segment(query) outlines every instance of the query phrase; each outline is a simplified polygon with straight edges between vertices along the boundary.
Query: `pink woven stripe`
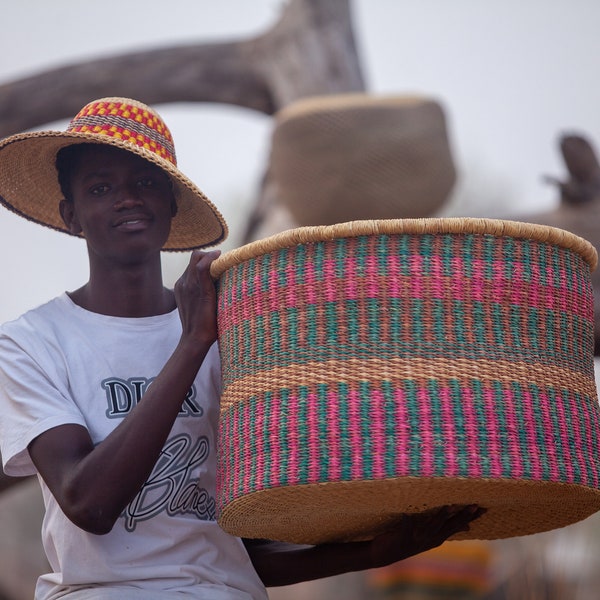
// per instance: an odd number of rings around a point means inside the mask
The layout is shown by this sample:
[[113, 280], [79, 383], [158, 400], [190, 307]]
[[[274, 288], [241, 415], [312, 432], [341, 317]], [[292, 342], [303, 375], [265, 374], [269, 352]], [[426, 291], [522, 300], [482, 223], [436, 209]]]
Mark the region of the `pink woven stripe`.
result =
[[394, 393], [394, 398], [396, 409], [396, 416], [395, 420], [396, 426], [396, 472], [398, 476], [406, 476], [410, 475], [410, 424], [406, 402], [405, 393], [403, 389], [397, 388]]
[[279, 292], [280, 292], [278, 283], [279, 279], [278, 273], [276, 269], [271, 269], [269, 272], [269, 286], [267, 292], [267, 296], [268, 300], [267, 305], [271, 312], [278, 312], [281, 308], [279, 300]]
[[306, 265], [304, 276], [306, 283], [304, 294], [300, 293], [299, 297], [304, 297], [307, 304], [316, 304], [318, 301], [317, 291], [319, 287], [317, 283], [317, 278], [314, 264], [311, 262]]
[[536, 415], [533, 409], [534, 398], [528, 388], [523, 390], [522, 404], [524, 415], [524, 423], [521, 424], [525, 429], [525, 433], [528, 444], [527, 453], [531, 467], [531, 475], [533, 479], [539, 480], [543, 479], [543, 473], [540, 460], [539, 458], [543, 449], [539, 447], [536, 433], [536, 429], [540, 426]]
[[251, 438], [254, 444], [253, 456], [251, 457], [253, 464], [252, 468], [253, 472], [252, 476], [254, 480], [254, 484], [252, 489], [262, 489], [265, 485], [265, 478], [266, 470], [270, 470], [270, 465], [265, 465], [265, 441], [266, 437], [265, 434], [267, 422], [265, 410], [260, 407], [254, 410], [255, 418], [253, 422], [253, 431], [249, 432], [252, 437], [245, 443], [249, 443]]
[[[516, 415], [515, 405], [516, 399], [512, 390], [507, 386], [504, 390], [504, 404], [507, 427], [510, 435], [510, 439], [518, 439], [520, 424]], [[511, 443], [509, 447], [509, 451], [511, 462], [511, 476], [517, 479], [523, 477], [524, 469], [520, 449], [517, 444]]]
[[459, 471], [458, 460], [459, 451], [457, 445], [457, 433], [455, 425], [455, 417], [452, 408], [452, 400], [450, 388], [447, 386], [441, 386], [439, 390], [443, 419], [443, 429], [445, 452], [446, 465], [445, 474], [450, 477], [457, 475]]
[[[343, 282], [343, 287], [346, 299], [354, 300], [358, 299], [359, 295], [358, 285], [359, 277], [358, 278], [356, 259], [353, 257], [346, 257], [344, 260], [344, 269], [346, 275]], [[330, 298], [326, 296], [327, 300], [335, 300], [335, 298]]]
[[319, 482], [320, 478], [320, 467], [321, 463], [320, 448], [320, 440], [319, 421], [318, 404], [319, 400], [316, 393], [309, 393], [307, 399], [307, 438], [306, 445], [308, 448], [308, 454], [307, 475], [309, 484]]
[[490, 460], [490, 468], [489, 475], [492, 477], [502, 477], [502, 465], [501, 461], [502, 451], [501, 443], [498, 435], [499, 429], [499, 425], [497, 417], [496, 400], [493, 389], [486, 387], [483, 392], [486, 420], [486, 430], [488, 442], [488, 446], [487, 450]]
[[377, 479], [386, 477], [385, 461], [386, 450], [385, 407], [385, 399], [383, 394], [380, 389], [373, 389], [370, 396], [371, 406], [371, 414], [370, 431], [372, 446], [372, 458], [373, 478]]
[[473, 275], [471, 279], [471, 285], [470, 290], [472, 299], [479, 302], [484, 302], [486, 299], [486, 282], [484, 272], [485, 266], [485, 262], [475, 258], [472, 263], [472, 269]]
[[275, 393], [271, 400], [271, 407], [269, 417], [269, 438], [271, 451], [270, 464], [271, 477], [270, 480], [270, 485], [276, 487], [281, 485], [281, 471], [280, 467], [282, 459], [282, 452], [280, 436], [281, 406], [281, 399], [279, 394]]
[[[566, 457], [571, 456], [571, 447], [569, 437], [569, 433], [567, 430], [567, 421], [564, 408], [565, 401], [561, 394], [557, 394], [555, 401], [555, 405], [558, 415], [559, 431], [562, 447], [562, 455]], [[575, 479], [571, 460], [564, 460], [564, 466], [567, 478], [562, 480], [567, 483], [571, 483], [575, 481]]]
[[296, 308], [298, 305], [298, 300], [297, 295], [298, 285], [296, 275], [296, 270], [293, 264], [291, 264], [286, 266], [285, 273], [286, 284], [284, 289], [285, 299], [284, 304], [286, 308]]
[[329, 460], [329, 477], [331, 481], [340, 481], [342, 472], [342, 463], [341, 448], [339, 432], [340, 415], [339, 410], [339, 405], [340, 401], [339, 396], [336, 392], [330, 390], [327, 397], [328, 403], [327, 440]]
[[[301, 458], [299, 453], [300, 447], [298, 442], [299, 436], [299, 397], [295, 394], [291, 394], [288, 400], [287, 411], [283, 414], [279, 414], [280, 419], [285, 420], [285, 424], [279, 422], [275, 431], [280, 431], [281, 426], [288, 428], [288, 439], [286, 442], [285, 452], [288, 457], [287, 479], [289, 485], [296, 485], [300, 480], [300, 464]], [[279, 470], [281, 463], [279, 462], [273, 465], [274, 470]]]
[[580, 483], [584, 485], [590, 485], [589, 477], [587, 467], [587, 457], [583, 450], [587, 444], [586, 440], [589, 439], [586, 435], [585, 429], [580, 422], [581, 407], [578, 406], [573, 393], [568, 393], [568, 401], [570, 409], [575, 451], [580, 468]]
[[430, 259], [431, 285], [430, 293], [432, 298], [439, 299], [443, 299], [447, 296], [453, 295], [452, 291], [451, 278], [444, 275], [444, 267], [441, 258], [437, 256], [432, 256]]
[[463, 394], [463, 401], [462, 405], [465, 422], [465, 439], [467, 447], [468, 463], [468, 477], [481, 477], [481, 468], [479, 452], [480, 444], [477, 426], [477, 419], [474, 401], [474, 395], [471, 389], [465, 386], [461, 390]]
[[[245, 494], [254, 489], [252, 485], [252, 477], [253, 473], [252, 468], [252, 453], [245, 449], [240, 449], [238, 456], [240, 457], [242, 466], [242, 488]], [[248, 440], [253, 433], [248, 426], [253, 422], [250, 403], [246, 402], [241, 409], [242, 411], [242, 421], [244, 425], [242, 436], [237, 439], [244, 440]]]
[[542, 391], [539, 395], [540, 407], [543, 423], [543, 430], [545, 438], [544, 445], [544, 449], [550, 473], [550, 479], [557, 482], [561, 481], [559, 469], [558, 465], [559, 455], [557, 451], [557, 442], [556, 435], [550, 411], [550, 397]]
[[336, 275], [336, 261], [328, 258], [323, 261], [323, 278], [322, 282], [324, 289], [324, 300], [327, 302], [334, 302], [338, 296], [337, 294]]
[[410, 295], [412, 298], [421, 299], [425, 298], [426, 293], [424, 285], [423, 268], [423, 256], [416, 254], [418, 255], [412, 255], [408, 257], [408, 261], [411, 275], [408, 280], [410, 287], [411, 294]]
[[[386, 293], [389, 298], [400, 298], [404, 296], [404, 292], [401, 283], [400, 276], [386, 278], [387, 284]], [[387, 262], [389, 271], [392, 273], [400, 273], [400, 260], [398, 256], [390, 256]]]
[[363, 460], [363, 442], [360, 425], [361, 420], [360, 409], [361, 397], [357, 390], [350, 389], [348, 395], [348, 428], [350, 432], [351, 464], [351, 479], [355, 480], [361, 479], [364, 473]]
[[370, 255], [366, 257], [366, 272], [367, 286], [365, 292], [366, 298], [376, 298], [385, 297], [380, 289], [379, 283], [380, 279], [378, 275], [378, 261], [376, 256]]
[[[421, 474], [425, 477], [433, 476], [435, 472], [435, 463], [434, 452], [435, 440], [432, 434], [432, 428], [428, 427], [423, 427], [420, 431], [421, 450]], [[432, 423], [431, 401], [428, 389], [424, 386], [419, 386], [417, 393], [417, 400], [419, 408], [419, 422], [424, 423]]]
[[600, 483], [598, 468], [599, 468], [598, 451], [594, 444], [594, 439], [597, 439], [600, 429], [597, 421], [598, 411], [590, 406], [590, 402], [596, 402], [596, 400], [586, 399], [585, 405], [582, 409], [583, 418], [585, 421], [586, 432], [585, 439], [586, 456], [590, 465], [592, 465], [592, 479], [590, 483], [593, 487], [598, 488]]

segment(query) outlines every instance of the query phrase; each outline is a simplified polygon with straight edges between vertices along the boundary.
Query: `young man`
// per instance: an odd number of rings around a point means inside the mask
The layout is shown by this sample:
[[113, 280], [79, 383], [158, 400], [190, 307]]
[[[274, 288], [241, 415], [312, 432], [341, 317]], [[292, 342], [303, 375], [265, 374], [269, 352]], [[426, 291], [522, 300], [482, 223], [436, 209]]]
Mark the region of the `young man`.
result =
[[[52, 572], [39, 578], [36, 597], [42, 599], [173, 598], [266, 599], [265, 586], [280, 585], [388, 564], [439, 544], [479, 515], [477, 507], [447, 508], [427, 516], [406, 518], [398, 528], [369, 542], [310, 547], [259, 541], [244, 542], [221, 531], [215, 520], [215, 455], [220, 386], [215, 287], [208, 269], [218, 253], [200, 251], [223, 240], [228, 232], [221, 214], [195, 185], [177, 169], [170, 131], [156, 112], [133, 99], [109, 98], [88, 103], [71, 122], [66, 132], [40, 132], [13, 136], [0, 143], [0, 199], [5, 206], [34, 221], [85, 239], [89, 260], [89, 280], [80, 289], [64, 294], [0, 329], [0, 440], [5, 472], [10, 475], [38, 474], [46, 507], [42, 535]], [[172, 290], [163, 287], [160, 250], [193, 250], [189, 265]]]

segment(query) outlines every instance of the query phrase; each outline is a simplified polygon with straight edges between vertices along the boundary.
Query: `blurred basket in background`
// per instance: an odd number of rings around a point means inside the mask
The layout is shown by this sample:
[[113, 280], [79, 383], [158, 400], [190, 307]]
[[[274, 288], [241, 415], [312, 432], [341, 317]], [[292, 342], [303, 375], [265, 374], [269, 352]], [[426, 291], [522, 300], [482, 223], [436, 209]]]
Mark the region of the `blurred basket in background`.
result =
[[217, 480], [217, 509], [220, 526], [234, 535], [307, 543], [367, 539], [390, 526], [404, 513], [422, 512], [446, 504], [479, 504], [489, 510], [456, 539], [493, 539], [534, 533], [568, 525], [600, 510], [599, 414], [593, 367], [593, 304], [590, 271], [596, 267], [596, 250], [586, 241], [561, 229], [500, 220], [448, 218], [365, 221], [291, 230], [226, 253], [212, 264], [219, 288], [218, 322], [223, 374]]
[[268, 176], [278, 202], [286, 207], [299, 226], [326, 225], [362, 219], [376, 219], [430, 217], [442, 208], [448, 199], [457, 178], [447, 131], [445, 115], [441, 105], [431, 98], [412, 96], [373, 96], [365, 94], [343, 94], [310, 97], [299, 100], [287, 106], [275, 115]]

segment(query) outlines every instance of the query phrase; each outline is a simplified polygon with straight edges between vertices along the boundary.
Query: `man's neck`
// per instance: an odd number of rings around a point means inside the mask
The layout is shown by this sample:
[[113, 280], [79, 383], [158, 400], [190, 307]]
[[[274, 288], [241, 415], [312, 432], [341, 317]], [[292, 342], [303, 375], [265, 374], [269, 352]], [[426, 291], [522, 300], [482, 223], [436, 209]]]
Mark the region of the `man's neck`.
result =
[[89, 311], [113, 316], [126, 317], [144, 317], [164, 314], [173, 310], [176, 306], [175, 298], [173, 292], [164, 287], [160, 270], [158, 272], [139, 269], [124, 269], [119, 272], [113, 271], [106, 273], [92, 272], [90, 279], [83, 287], [70, 294], [71, 299], [77, 304]]

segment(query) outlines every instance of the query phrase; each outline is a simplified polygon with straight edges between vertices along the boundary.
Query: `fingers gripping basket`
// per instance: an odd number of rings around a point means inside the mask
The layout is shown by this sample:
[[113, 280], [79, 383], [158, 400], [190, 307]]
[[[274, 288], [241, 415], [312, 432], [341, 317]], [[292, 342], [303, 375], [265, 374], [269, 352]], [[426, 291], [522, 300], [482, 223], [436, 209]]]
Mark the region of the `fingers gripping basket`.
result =
[[478, 503], [489, 510], [458, 538], [494, 539], [541, 532], [581, 520], [600, 509], [598, 444], [599, 416], [593, 368], [593, 305], [590, 272], [596, 266], [596, 251], [588, 242], [560, 229], [514, 222], [478, 219], [411, 219], [358, 222], [292, 230], [227, 253], [213, 264], [213, 275], [219, 279], [218, 321], [224, 384], [220, 421], [217, 509], [221, 526], [234, 535], [307, 543], [370, 538], [403, 515], [444, 505]]

